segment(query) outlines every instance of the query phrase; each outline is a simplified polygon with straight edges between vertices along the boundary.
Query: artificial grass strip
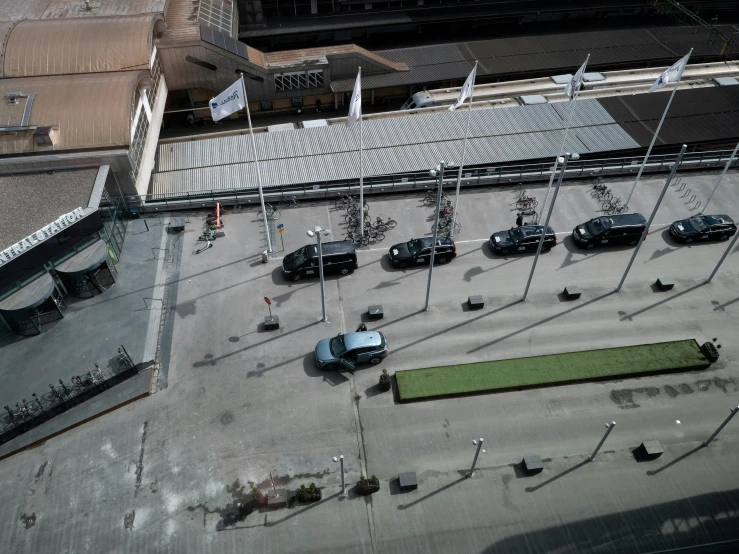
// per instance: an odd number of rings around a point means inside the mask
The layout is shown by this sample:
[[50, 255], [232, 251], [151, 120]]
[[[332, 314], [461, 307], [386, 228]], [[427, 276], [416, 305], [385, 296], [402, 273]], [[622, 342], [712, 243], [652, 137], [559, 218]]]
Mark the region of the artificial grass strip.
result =
[[710, 363], [701, 352], [698, 343], [693, 339], [650, 344], [503, 360], [399, 371], [395, 372], [400, 402], [444, 396], [452, 396], [575, 382], [600, 380], [621, 377], [632, 377], [637, 375], [703, 369], [709, 367]]

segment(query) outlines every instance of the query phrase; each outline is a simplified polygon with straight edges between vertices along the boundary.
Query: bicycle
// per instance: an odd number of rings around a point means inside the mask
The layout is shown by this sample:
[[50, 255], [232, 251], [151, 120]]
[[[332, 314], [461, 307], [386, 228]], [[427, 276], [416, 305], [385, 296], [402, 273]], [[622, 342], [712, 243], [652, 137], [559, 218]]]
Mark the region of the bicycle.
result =
[[394, 219], [389, 218], [384, 222], [381, 217], [377, 216], [374, 224], [372, 225], [379, 231], [384, 232], [395, 227], [397, 223]]
[[526, 200], [533, 198], [535, 198], [527, 195], [527, 192], [523, 187], [522, 183], [518, 183], [517, 201]]
[[[358, 216], [360, 210], [358, 202], [354, 204], [350, 204], [347, 208], [348, 215]], [[369, 207], [367, 203], [363, 203], [363, 212], [366, 217], [369, 211]]]
[[294, 206], [298, 206], [299, 205], [299, 201], [297, 200], [296, 196], [292, 195], [291, 196], [285, 197], [284, 196], [280, 199], [279, 206], [281, 208]]
[[121, 348], [118, 348], [117, 353], [118, 351], [118, 358], [119, 362], [132, 369], [135, 368], [135, 365], [127, 355], [125, 352], [123, 352]]
[[[275, 209], [270, 203], [265, 204], [266, 214], [267, 219], [271, 220], [275, 220], [279, 219], [280, 215], [280, 211]], [[260, 209], [257, 214], [258, 217], [263, 217], [264, 211]]]
[[16, 426], [20, 423], [23, 418], [20, 411], [12, 411], [9, 406], [5, 405], [4, 408], [8, 414], [3, 417], [3, 428], [7, 428], [11, 425]]
[[527, 198], [516, 201], [516, 208], [520, 210], [530, 208], [534, 208], [538, 206], [538, 202], [535, 197], [529, 197]]
[[345, 195], [341, 194], [335, 201], [335, 209], [340, 209], [344, 208], [345, 209], [352, 204], [357, 204], [357, 198], [349, 195]]
[[609, 215], [617, 213], [621, 213], [626, 210], [627, 206], [622, 206], [621, 203], [620, 198], [616, 198], [612, 200], [604, 202], [601, 209]]
[[88, 368], [86, 375], [80, 376], [72, 376], [72, 382], [79, 388], [83, 388], [95, 385], [105, 380], [105, 377], [102, 371], [96, 363], [95, 365], [95, 370]]

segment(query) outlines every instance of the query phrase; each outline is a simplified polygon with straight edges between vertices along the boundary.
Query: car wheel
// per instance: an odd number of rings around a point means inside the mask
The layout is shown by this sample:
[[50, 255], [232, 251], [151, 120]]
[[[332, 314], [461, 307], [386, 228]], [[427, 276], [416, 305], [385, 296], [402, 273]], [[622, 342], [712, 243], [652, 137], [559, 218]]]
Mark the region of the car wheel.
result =
[[638, 242], [636, 241], [632, 241], [628, 244], [633, 245], [634, 245]]
[[299, 281], [301, 278], [302, 277], [298, 274], [297, 274], [292, 277], [293, 282], [294, 281]]
[[691, 238], [686, 238], [684, 242], [687, 244], [689, 244], [693, 242], [693, 239]]
[[728, 239], [729, 237], [729, 236], [725, 234], [721, 236], [719, 240], [724, 241]]
[[408, 267], [408, 264], [405, 262], [400, 262], [398, 265], [398, 266], [400, 269], [404, 269]]
[[551, 251], [551, 247], [546, 245], [542, 247], [542, 251], [545, 253], [549, 253], [547, 252]]
[[350, 273], [350, 270], [346, 268], [342, 269], [340, 271], [341, 276], [342, 275], [346, 275]]
[[335, 364], [329, 364], [325, 366], [324, 367], [323, 369], [327, 371], [336, 371], [338, 366]]
[[594, 244], [589, 244], [585, 247], [590, 250], [594, 248]]
[[437, 262], [440, 264], [444, 264], [448, 262], [449, 260], [446, 256], [442, 256], [437, 258]]
[[376, 365], [381, 362], [382, 358], [378, 357], [374, 357], [369, 360], [369, 364]]

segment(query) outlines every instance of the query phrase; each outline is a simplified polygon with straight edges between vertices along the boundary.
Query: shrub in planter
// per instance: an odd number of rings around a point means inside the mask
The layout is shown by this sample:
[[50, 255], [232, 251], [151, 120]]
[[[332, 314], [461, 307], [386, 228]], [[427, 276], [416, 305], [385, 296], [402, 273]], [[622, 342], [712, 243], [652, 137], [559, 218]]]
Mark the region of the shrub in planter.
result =
[[253, 487], [251, 493], [252, 491], [252, 496], [253, 500], [259, 504], [266, 504], [266, 503], [268, 499], [267, 495], [258, 490], [256, 487]]
[[312, 481], [308, 487], [301, 485], [297, 492], [296, 497], [299, 502], [313, 502], [321, 500], [322, 496], [321, 489], [315, 486], [315, 485]]
[[715, 345], [711, 342], [706, 342], [700, 346], [701, 350], [705, 357], [712, 363], [716, 362], [719, 358], [718, 350]]
[[380, 390], [387, 391], [391, 389], [391, 378], [386, 369], [383, 369], [379, 381]]
[[380, 487], [378, 478], [374, 475], [371, 475], [369, 478], [365, 478], [362, 474], [359, 480], [356, 485], [356, 487], [358, 494], [366, 496], [378, 491]]

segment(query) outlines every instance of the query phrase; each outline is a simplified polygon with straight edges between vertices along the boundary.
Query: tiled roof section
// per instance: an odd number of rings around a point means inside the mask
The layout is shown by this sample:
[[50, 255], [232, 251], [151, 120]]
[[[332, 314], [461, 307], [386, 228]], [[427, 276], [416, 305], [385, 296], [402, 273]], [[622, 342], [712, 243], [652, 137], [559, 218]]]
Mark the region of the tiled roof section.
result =
[[98, 167], [78, 170], [47, 172], [34, 174], [26, 173], [0, 177], [0, 206], [3, 206], [3, 217], [0, 217], [0, 250], [7, 248], [64, 214], [72, 211], [79, 207], [85, 208], [88, 204], [97, 175]]
[[181, 42], [200, 41], [200, 25], [198, 19], [198, 2], [191, 0], [169, 0], [165, 14], [165, 18], [167, 25], [167, 29], [159, 41], [159, 47], [174, 46]]
[[294, 50], [269, 53], [264, 54], [267, 62], [267, 69], [282, 68], [301, 66], [312, 60], [319, 59], [322, 57], [329, 58], [336, 55], [355, 55], [367, 59], [381, 67], [394, 72], [404, 72], [408, 71], [408, 64], [403, 61], [399, 62], [392, 61], [383, 56], [370, 51], [353, 44]]
[[4, 77], [17, 77], [105, 72], [148, 68], [151, 54], [153, 30], [156, 20], [163, 18], [160, 14], [146, 14], [134, 16], [64, 19], [28, 20], [20, 22], [12, 29], [5, 50], [2, 66]]
[[47, 7], [39, 18], [50, 19], [76, 17], [126, 16], [155, 12], [163, 12], [168, 0], [90, 0], [91, 9], [86, 11], [84, 1], [78, 0], [39, 0], [37, 6], [46, 3]]

